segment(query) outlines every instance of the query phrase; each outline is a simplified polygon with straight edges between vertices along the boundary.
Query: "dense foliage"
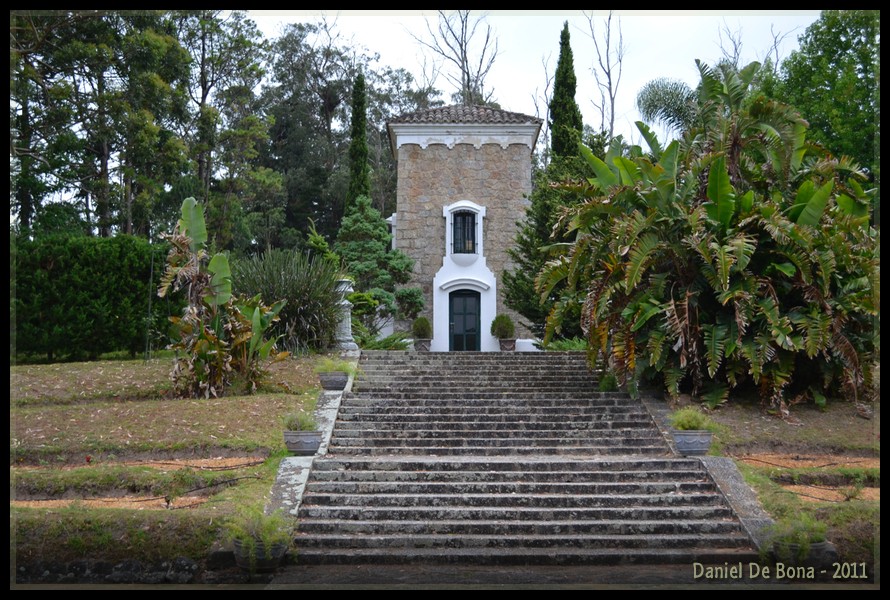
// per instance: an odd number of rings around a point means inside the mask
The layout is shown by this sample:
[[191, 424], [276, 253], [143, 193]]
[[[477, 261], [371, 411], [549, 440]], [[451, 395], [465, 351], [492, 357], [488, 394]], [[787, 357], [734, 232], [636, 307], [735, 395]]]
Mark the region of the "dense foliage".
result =
[[175, 225], [182, 200], [194, 196], [205, 206], [214, 248], [241, 251], [297, 246], [313, 219], [326, 239], [334, 238], [344, 211], [349, 172], [348, 148], [352, 90], [359, 72], [365, 81], [368, 113], [366, 124], [370, 187], [366, 192], [386, 215], [393, 211], [396, 167], [387, 141], [385, 122], [394, 115], [441, 104], [431, 85], [419, 85], [407, 71], [380, 66], [376, 55], [342, 38], [328, 22], [290, 24], [274, 40], [265, 40], [246, 12], [203, 9], [162, 11], [34, 11], [23, 9], [10, 12], [11, 215], [22, 233], [30, 232], [43, 208], [59, 197], [73, 209], [79, 228], [105, 237], [122, 232], [154, 238]]
[[582, 115], [575, 99], [576, 87], [576, 78], [570, 41], [568, 22], [566, 22], [560, 35], [560, 50], [554, 82], [553, 95], [549, 107], [552, 156], [572, 156], [577, 155], [577, 143], [583, 128]]
[[776, 92], [778, 98], [796, 107], [810, 125], [809, 136], [837, 156], [848, 156], [873, 176], [879, 167], [879, 49], [880, 13], [876, 10], [826, 10], [799, 38], [800, 48], [782, 62], [781, 81]]
[[[397, 314], [396, 286], [408, 282], [414, 262], [404, 253], [391, 247], [391, 235], [380, 213], [372, 207], [370, 198], [360, 195], [349, 208], [345, 216], [334, 247], [335, 252], [342, 258], [345, 270], [354, 278], [356, 293], [349, 299], [354, 305], [353, 314], [362, 318], [364, 326], [374, 335], [381, 325], [380, 320]], [[402, 293], [400, 297], [407, 303], [403, 312], [420, 311], [416, 307], [417, 293]]]
[[[645, 124], [637, 124], [651, 151], [646, 155], [636, 146], [623, 156], [615, 144], [602, 159], [584, 150], [596, 177], [584, 183], [565, 185], [588, 198], [562, 222], [575, 238], [561, 256], [549, 262], [538, 278], [538, 290], [546, 299], [559, 284], [567, 287], [563, 297], [580, 302], [581, 322], [593, 352], [633, 389], [640, 380], [662, 382], [671, 396], [685, 389], [715, 405], [726, 400], [731, 389], [748, 386], [758, 390], [763, 401], [782, 411], [788, 402], [809, 397], [823, 403], [826, 395], [844, 393], [853, 399], [869, 385], [877, 335], [875, 322], [879, 309], [879, 232], [868, 226], [872, 191], [862, 187], [868, 179], [847, 160], [835, 158], [806, 143], [806, 123], [792, 107], [748, 93], [759, 66], [756, 62], [738, 71], [726, 63], [715, 70], [698, 62], [701, 77], [695, 123], [680, 140], [663, 147]], [[548, 320], [548, 338], [560, 326], [566, 315], [555, 311]]]
[[78, 359], [95, 358], [105, 352], [126, 351], [133, 355], [145, 348], [147, 341], [154, 350], [166, 344], [168, 328], [167, 317], [181, 307], [176, 299], [161, 302], [152, 296], [161, 272], [166, 248], [133, 236], [123, 235], [108, 239], [79, 236], [46, 236], [34, 240], [11, 238], [10, 249], [10, 356], [43, 355], [50, 359]]
[[276, 338], [266, 339], [265, 335], [275, 321], [286, 302], [280, 300], [270, 307], [263, 304], [261, 296], [239, 297], [233, 294], [231, 271], [227, 257], [220, 253], [210, 257], [205, 249], [208, 239], [203, 205], [188, 197], [183, 203], [181, 211], [182, 216], [173, 233], [165, 236], [171, 244], [166, 267], [157, 294], [163, 298], [171, 291], [182, 290], [186, 296], [187, 304], [181, 317], [170, 317], [180, 338], [170, 346], [177, 351], [173, 372], [174, 385], [178, 393], [193, 397], [222, 397], [231, 386], [237, 386], [239, 391], [254, 392], [265, 375], [268, 360], [284, 359], [288, 353], [275, 351]]
[[344, 276], [338, 265], [319, 254], [307, 254], [292, 250], [280, 250], [274, 249], [247, 258], [233, 260], [232, 267], [234, 292], [250, 297], [258, 295], [267, 303], [280, 300], [287, 302], [278, 315], [280, 320], [272, 326], [271, 333], [276, 337], [280, 337], [282, 345], [292, 353], [300, 353], [310, 350], [325, 350], [333, 344], [340, 315], [340, 295], [337, 289], [337, 281]]
[[346, 199], [347, 205], [354, 201], [359, 196], [370, 196], [371, 192], [370, 171], [368, 160], [367, 129], [367, 103], [365, 81], [364, 75], [360, 73], [355, 80], [352, 92], [351, 132], [349, 154], [350, 176], [348, 193]]
[[[575, 100], [576, 84], [568, 24], [566, 22], [560, 36], [560, 52], [549, 113], [552, 144], [552, 157], [544, 168], [535, 172], [529, 206], [518, 228], [515, 244], [507, 251], [516, 267], [502, 273], [505, 304], [526, 319], [522, 324], [537, 337], [543, 336], [546, 318], [560, 301], [558, 291], [543, 300], [535, 290], [534, 279], [553, 252], [553, 244], [566, 241], [560, 233], [553, 237], [553, 228], [563, 209], [578, 203], [582, 197], [575, 192], [554, 188], [550, 182], [580, 179], [593, 175], [585, 161], [581, 160], [577, 149], [583, 127], [581, 113]], [[565, 318], [559, 334], [570, 337], [580, 335], [580, 328]]]
[[[547, 317], [558, 305], [579, 314], [574, 308], [578, 305], [569, 300], [565, 286], [558, 286], [546, 297], [542, 297], [535, 289], [535, 277], [559, 249], [559, 244], [569, 240], [561, 231], [554, 236], [553, 228], [563, 210], [577, 204], [583, 200], [583, 195], [572, 189], [560, 189], [550, 184], [555, 181], [576, 180], [593, 174], [587, 163], [578, 157], [563, 158], [557, 156], [552, 159], [545, 169], [538, 171], [535, 175], [534, 186], [524, 220], [520, 223], [514, 246], [507, 250], [516, 267], [502, 273], [505, 304], [520, 314], [525, 320], [522, 324], [537, 337], [543, 336]], [[559, 336], [571, 337], [581, 335], [577, 319], [562, 319], [558, 332]]]

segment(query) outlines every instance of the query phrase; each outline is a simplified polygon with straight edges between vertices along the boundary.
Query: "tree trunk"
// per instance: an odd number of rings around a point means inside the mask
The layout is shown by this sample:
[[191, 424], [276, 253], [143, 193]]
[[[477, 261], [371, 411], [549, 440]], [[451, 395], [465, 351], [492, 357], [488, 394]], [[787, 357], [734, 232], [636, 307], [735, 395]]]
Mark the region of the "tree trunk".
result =
[[16, 201], [18, 205], [19, 221], [22, 230], [28, 230], [31, 226], [35, 209], [33, 191], [31, 184], [33, 159], [30, 153], [31, 142], [33, 133], [31, 123], [30, 106], [26, 92], [21, 96], [21, 113], [17, 119], [17, 125], [19, 137], [18, 145], [28, 150], [19, 156], [19, 182], [16, 188]]

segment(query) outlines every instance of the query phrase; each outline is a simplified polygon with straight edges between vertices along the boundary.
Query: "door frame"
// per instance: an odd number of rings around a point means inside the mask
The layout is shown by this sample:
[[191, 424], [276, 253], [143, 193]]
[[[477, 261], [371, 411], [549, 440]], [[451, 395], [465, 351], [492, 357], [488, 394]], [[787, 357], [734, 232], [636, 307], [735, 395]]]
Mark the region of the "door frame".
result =
[[[480, 351], [482, 334], [481, 327], [481, 311], [482, 305], [480, 292], [468, 289], [461, 289], [448, 293], [448, 322], [449, 326], [448, 335], [448, 341], [449, 351]], [[454, 300], [459, 297], [462, 298], [473, 298], [476, 304], [476, 337], [475, 344], [473, 349], [455, 350], [454, 345], [455, 334], [453, 330], [454, 325]], [[466, 346], [466, 332], [464, 332], [464, 341]]]

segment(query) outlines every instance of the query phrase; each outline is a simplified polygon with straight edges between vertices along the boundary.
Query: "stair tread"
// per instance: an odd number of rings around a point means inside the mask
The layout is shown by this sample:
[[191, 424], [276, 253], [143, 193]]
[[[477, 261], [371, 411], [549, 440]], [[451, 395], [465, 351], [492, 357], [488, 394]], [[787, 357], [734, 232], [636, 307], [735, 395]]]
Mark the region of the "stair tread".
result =
[[736, 516], [699, 461], [675, 456], [643, 403], [622, 392], [599, 392], [599, 373], [588, 369], [585, 353], [435, 353], [363, 351], [353, 391], [343, 395], [327, 454], [314, 461], [299, 508], [301, 561], [398, 563], [424, 562], [490, 564], [613, 564], [617, 562], [686, 563], [695, 558], [735, 560], [756, 556]]

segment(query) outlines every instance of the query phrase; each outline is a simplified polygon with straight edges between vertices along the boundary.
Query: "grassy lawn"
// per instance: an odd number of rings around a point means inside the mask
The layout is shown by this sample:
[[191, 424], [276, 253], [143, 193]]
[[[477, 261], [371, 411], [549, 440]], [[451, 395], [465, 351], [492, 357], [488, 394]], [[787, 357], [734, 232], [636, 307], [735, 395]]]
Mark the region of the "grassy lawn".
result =
[[202, 399], [173, 398], [170, 392], [171, 359], [12, 366], [10, 370], [10, 499], [29, 502], [10, 508], [10, 554], [21, 561], [44, 559], [63, 561], [82, 559], [155, 561], [180, 556], [202, 561], [223, 536], [221, 528], [227, 516], [246, 504], [261, 505], [265, 500], [285, 451], [281, 432], [283, 414], [304, 406], [313, 407], [319, 390], [313, 368], [316, 357], [292, 359], [271, 366], [269, 378], [256, 395]]
[[791, 417], [786, 421], [764, 414], [754, 405], [730, 404], [712, 414], [723, 427], [718, 435], [721, 453], [734, 458], [747, 481], [757, 493], [764, 508], [776, 520], [808, 514], [828, 525], [827, 537], [835, 544], [842, 562], [867, 564], [867, 573], [872, 574], [880, 563], [880, 401], [866, 403], [871, 412], [868, 419], [862, 417], [853, 402], [830, 402], [823, 411], [811, 405], [793, 407]]

